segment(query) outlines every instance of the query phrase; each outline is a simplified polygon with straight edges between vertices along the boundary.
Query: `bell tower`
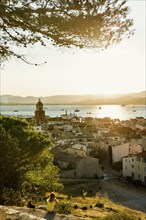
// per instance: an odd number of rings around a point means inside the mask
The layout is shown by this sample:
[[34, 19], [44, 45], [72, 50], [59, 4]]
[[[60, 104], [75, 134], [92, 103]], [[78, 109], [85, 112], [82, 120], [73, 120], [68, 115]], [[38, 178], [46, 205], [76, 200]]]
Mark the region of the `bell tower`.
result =
[[41, 125], [42, 122], [45, 122], [46, 119], [45, 112], [43, 109], [43, 105], [40, 99], [39, 99], [36, 105], [35, 116], [35, 124], [37, 125]]

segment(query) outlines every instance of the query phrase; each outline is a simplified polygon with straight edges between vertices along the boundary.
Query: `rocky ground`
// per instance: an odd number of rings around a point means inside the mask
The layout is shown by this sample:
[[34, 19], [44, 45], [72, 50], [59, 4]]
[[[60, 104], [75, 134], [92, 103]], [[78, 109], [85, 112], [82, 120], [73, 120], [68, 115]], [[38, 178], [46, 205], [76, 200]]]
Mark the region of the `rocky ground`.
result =
[[[37, 210], [37, 209], [33, 211], [34, 210], [29, 210], [28, 208], [24, 207], [16, 207], [0, 206], [0, 220], [46, 220], [42, 217], [44, 216], [46, 212], [42, 210]], [[55, 220], [84, 220], [85, 218], [81, 218], [76, 216], [68, 215], [67, 216], [63, 215], [56, 215]], [[86, 219], [87, 220], [89, 219], [90, 220], [90, 218], [86, 218]]]

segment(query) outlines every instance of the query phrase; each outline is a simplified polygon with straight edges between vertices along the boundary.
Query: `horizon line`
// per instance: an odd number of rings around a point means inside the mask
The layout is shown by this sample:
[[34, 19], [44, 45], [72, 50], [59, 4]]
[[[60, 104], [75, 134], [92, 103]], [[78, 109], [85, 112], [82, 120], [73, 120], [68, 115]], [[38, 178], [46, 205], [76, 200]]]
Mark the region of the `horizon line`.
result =
[[0, 94], [0, 96], [14, 96], [25, 97], [23, 98], [28, 97], [37, 97], [35, 98], [42, 97], [46, 97], [50, 96], [48, 97], [55, 96], [95, 96], [100, 95], [104, 96], [102, 95], [106, 96], [117, 95], [122, 95], [135, 94], [145, 92], [146, 94], [146, 90], [143, 90], [138, 92], [134, 92], [118, 93], [102, 93], [92, 94], [94, 93], [90, 94], [58, 94], [46, 95], [42, 96], [44, 95], [37, 96], [33, 95], [24, 95], [8, 94]]

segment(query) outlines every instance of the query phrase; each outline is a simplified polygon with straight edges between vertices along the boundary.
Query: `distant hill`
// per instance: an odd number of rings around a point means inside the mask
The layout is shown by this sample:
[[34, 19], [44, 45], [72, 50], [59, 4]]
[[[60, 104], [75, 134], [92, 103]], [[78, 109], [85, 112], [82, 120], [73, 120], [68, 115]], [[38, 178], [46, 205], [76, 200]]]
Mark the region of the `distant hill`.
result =
[[90, 104], [88, 105], [100, 104], [98, 105], [105, 104], [116, 104], [120, 105], [125, 104], [143, 105], [146, 104], [146, 91], [142, 91], [144, 92], [136, 93], [123, 94], [111, 95], [60, 95], [43, 97], [25, 96], [27, 97], [8, 95], [1, 95], [0, 98], [0, 104], [36, 104], [36, 103], [40, 97], [41, 99], [41, 101], [45, 104], [59, 104], [86, 105]]

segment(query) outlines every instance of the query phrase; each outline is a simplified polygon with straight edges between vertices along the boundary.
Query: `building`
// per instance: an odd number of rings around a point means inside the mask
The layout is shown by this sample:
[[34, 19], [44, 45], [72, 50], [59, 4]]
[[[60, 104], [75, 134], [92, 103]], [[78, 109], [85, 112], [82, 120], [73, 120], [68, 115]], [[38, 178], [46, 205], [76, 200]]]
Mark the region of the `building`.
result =
[[126, 143], [119, 143], [121, 144], [111, 146], [112, 150], [112, 160], [113, 164], [115, 162], [122, 161], [122, 158], [126, 156], [134, 154], [139, 153], [142, 151], [142, 147], [141, 145], [133, 144], [128, 142]]
[[126, 177], [130, 177], [135, 180], [140, 180], [141, 182], [146, 184], [146, 151], [143, 151], [143, 152], [133, 155], [128, 156], [123, 158], [123, 176]]
[[74, 145], [71, 146], [65, 150], [66, 152], [70, 154], [82, 156], [86, 156], [86, 149], [85, 151], [83, 147], [85, 146], [82, 147], [82, 144], [80, 148], [74, 147], [76, 145], [72, 146]]
[[99, 163], [99, 159], [88, 157], [70, 154], [66, 152], [60, 152], [54, 154], [54, 159], [60, 169], [60, 177], [63, 178], [101, 178], [103, 175], [103, 165], [102, 167]]
[[45, 110], [44, 112], [43, 107], [43, 105], [40, 99], [39, 99], [36, 105], [35, 116], [35, 125], [38, 126], [46, 122]]
[[[76, 150], [76, 153], [72, 152], [74, 151], [71, 152], [71, 148], [69, 148], [69, 145], [62, 145], [64, 146], [60, 146], [52, 148], [50, 152], [53, 154], [54, 158], [54, 162], [60, 169], [60, 177], [63, 178], [95, 178], [99, 177], [99, 178], [103, 177], [103, 166], [99, 164], [99, 159], [94, 158], [85, 156], [83, 153], [83, 155], [81, 154], [81, 150], [73, 148], [72, 149], [72, 150]], [[84, 154], [85, 152], [82, 149], [82, 151]]]

